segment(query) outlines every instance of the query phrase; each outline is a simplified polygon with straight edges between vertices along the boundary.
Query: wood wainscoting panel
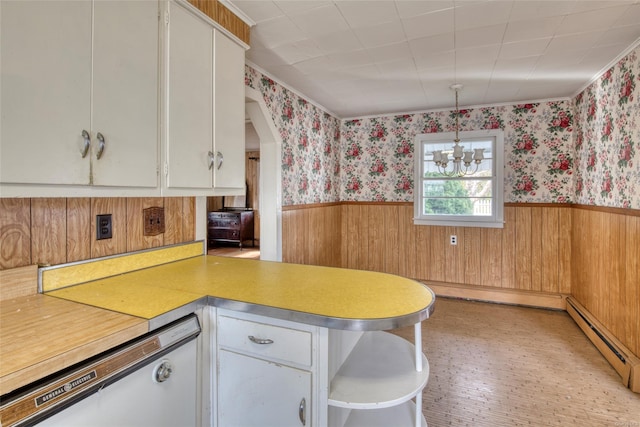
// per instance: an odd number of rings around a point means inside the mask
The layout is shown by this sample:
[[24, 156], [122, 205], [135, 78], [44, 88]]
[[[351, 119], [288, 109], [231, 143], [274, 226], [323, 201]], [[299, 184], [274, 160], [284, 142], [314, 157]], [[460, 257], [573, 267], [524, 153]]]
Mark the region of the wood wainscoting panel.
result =
[[481, 247], [480, 251], [481, 257], [481, 286], [498, 286], [502, 287], [502, 265], [503, 255], [502, 253], [503, 229], [488, 228], [484, 228], [480, 230]]
[[391, 209], [378, 205], [368, 206], [366, 210], [368, 229], [368, 255], [366, 258], [365, 269], [371, 271], [385, 271], [386, 264], [388, 258], [385, 249], [387, 243], [386, 238], [388, 234], [385, 228], [387, 225], [385, 221], [385, 212]]
[[532, 276], [531, 267], [531, 262], [533, 258], [532, 253], [532, 223], [531, 212], [532, 208], [528, 207], [516, 208], [515, 223], [516, 228], [515, 239], [515, 272], [516, 284], [515, 289], [524, 290], [532, 290], [531, 280]]
[[327, 205], [308, 205], [303, 208], [287, 207], [283, 209], [282, 220], [282, 234], [283, 262], [328, 266], [342, 266], [341, 252], [342, 208], [339, 204], [329, 204]]
[[474, 285], [482, 285], [482, 258], [484, 254], [482, 250], [481, 230], [480, 228], [463, 228], [463, 236], [462, 240], [463, 246], [464, 277], [462, 282]]
[[612, 212], [583, 209], [573, 209], [573, 227], [575, 231], [572, 248], [572, 269], [573, 275], [571, 293], [599, 322], [636, 355], [640, 355], [640, 316], [640, 274], [638, 270], [640, 251], [640, 236], [639, 225], [640, 217]]
[[31, 205], [31, 199], [13, 198], [0, 198], [0, 269], [5, 269], [24, 266], [32, 264], [31, 259], [31, 217], [30, 213]]
[[416, 239], [418, 227], [413, 223], [413, 206], [409, 205], [398, 205], [398, 259], [399, 265], [398, 274], [405, 277], [418, 277], [417, 270], [418, 267], [415, 258], [416, 252]]
[[399, 241], [400, 223], [399, 225], [400, 206], [394, 205], [383, 211], [385, 235], [386, 233], [384, 248], [384, 267], [382, 271], [392, 274], [398, 274], [400, 269], [399, 264], [400, 260]]
[[[626, 270], [626, 283], [624, 295], [624, 300], [627, 307], [627, 316], [625, 317], [624, 336], [623, 340], [630, 349], [634, 350], [636, 355], [640, 357], [640, 249], [640, 217], [626, 217], [626, 258], [625, 262]], [[638, 386], [640, 389], [640, 378], [638, 378]]]
[[[387, 272], [426, 281], [537, 292], [568, 294], [571, 288], [571, 241], [572, 219], [570, 206], [536, 205], [528, 204], [523, 206], [511, 205], [505, 207], [505, 228], [483, 228], [443, 226], [417, 226], [413, 224], [413, 205], [409, 203], [343, 202], [337, 211], [342, 213], [341, 219], [333, 224], [329, 218], [336, 218], [336, 204], [289, 206], [283, 212], [283, 258], [288, 261], [302, 263], [333, 263], [348, 268]], [[340, 242], [341, 258], [330, 257], [327, 252], [335, 253], [334, 242]], [[457, 235], [458, 245], [450, 245], [450, 235]], [[314, 219], [317, 214], [325, 218], [323, 223]]]
[[300, 210], [283, 210], [282, 215], [282, 257], [284, 262], [306, 264], [306, 256], [310, 251], [307, 244], [307, 236], [308, 232], [306, 228], [308, 221], [308, 209]]
[[500, 249], [495, 249], [501, 251], [502, 265], [501, 274], [502, 282], [501, 287], [509, 289], [516, 289], [516, 215], [517, 207], [505, 206], [504, 209], [504, 225], [502, 231], [502, 239]]

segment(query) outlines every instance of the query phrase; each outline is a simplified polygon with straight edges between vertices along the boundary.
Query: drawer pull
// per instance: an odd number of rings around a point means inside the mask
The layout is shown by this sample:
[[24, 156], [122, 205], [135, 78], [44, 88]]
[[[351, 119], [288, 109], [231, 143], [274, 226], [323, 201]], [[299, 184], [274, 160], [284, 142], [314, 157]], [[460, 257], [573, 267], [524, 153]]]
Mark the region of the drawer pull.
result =
[[257, 338], [253, 336], [248, 336], [249, 340], [257, 344], [265, 345], [266, 344], [270, 344], [274, 343], [274, 341], [270, 339], [265, 339]]

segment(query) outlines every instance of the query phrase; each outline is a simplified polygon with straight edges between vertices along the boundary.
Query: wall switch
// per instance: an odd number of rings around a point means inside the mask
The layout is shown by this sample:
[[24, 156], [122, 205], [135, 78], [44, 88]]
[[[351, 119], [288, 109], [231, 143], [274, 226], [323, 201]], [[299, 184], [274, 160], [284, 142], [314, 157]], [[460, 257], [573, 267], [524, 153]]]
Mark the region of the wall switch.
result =
[[143, 231], [144, 236], [154, 236], [159, 234], [164, 233], [165, 229], [164, 214], [164, 207], [152, 207], [143, 210], [144, 232]]
[[453, 245], [457, 245], [457, 235], [450, 235], [450, 244]]
[[112, 238], [112, 214], [104, 214], [102, 215], [96, 215], [96, 240], [108, 239]]

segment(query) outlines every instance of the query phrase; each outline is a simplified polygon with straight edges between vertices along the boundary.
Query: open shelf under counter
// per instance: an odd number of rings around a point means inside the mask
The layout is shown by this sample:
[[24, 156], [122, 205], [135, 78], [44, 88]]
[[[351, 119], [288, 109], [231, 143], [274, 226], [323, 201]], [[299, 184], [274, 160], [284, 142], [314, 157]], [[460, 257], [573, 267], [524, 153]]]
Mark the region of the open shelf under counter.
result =
[[[416, 412], [416, 404], [412, 401], [408, 401], [401, 405], [385, 409], [357, 410], [351, 410], [345, 422], [344, 427], [378, 427], [401, 426], [411, 426], [418, 425], [422, 427], [427, 427], [427, 423], [425, 418], [421, 412]], [[419, 417], [419, 423], [415, 423], [416, 413]]]
[[393, 407], [408, 401], [421, 393], [427, 383], [429, 375], [429, 365], [425, 356], [420, 352], [422, 369], [418, 372], [417, 367], [421, 364], [416, 362], [416, 347], [411, 342], [391, 333], [379, 331], [365, 332], [331, 380], [328, 402], [329, 406], [356, 409], [376, 409]]

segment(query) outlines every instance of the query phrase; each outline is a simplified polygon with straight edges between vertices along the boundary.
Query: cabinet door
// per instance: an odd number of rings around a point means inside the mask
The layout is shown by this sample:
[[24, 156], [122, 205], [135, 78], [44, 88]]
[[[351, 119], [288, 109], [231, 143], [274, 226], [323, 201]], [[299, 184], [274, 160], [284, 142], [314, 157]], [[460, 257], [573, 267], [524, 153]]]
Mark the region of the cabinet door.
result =
[[[157, 1], [95, 1], [94, 6], [94, 24], [92, 156], [93, 185], [157, 187], [158, 183], [158, 80], [159, 63], [158, 58], [159, 26]], [[105, 146], [101, 159], [96, 159], [100, 144], [96, 133], [101, 133], [105, 140]]]
[[208, 154], [213, 148], [213, 29], [211, 25], [175, 3], [169, 3], [170, 9], [169, 31], [168, 112], [167, 160], [168, 167], [167, 188], [212, 188], [213, 184]]
[[64, 1], [0, 1], [0, 53], [1, 57], [0, 88], [0, 182], [35, 184], [89, 184], [90, 156], [83, 159], [81, 153], [84, 144], [82, 130], [90, 131], [91, 70], [91, 28], [92, 2]]
[[245, 49], [215, 29], [214, 38], [215, 53], [214, 108], [214, 146], [216, 154], [220, 153], [223, 157], [222, 164], [217, 157], [214, 172], [214, 188], [219, 189], [237, 189], [241, 191], [231, 191], [230, 194], [244, 194], [245, 190], [245, 93], [244, 75]]
[[[231, 426], [256, 427], [288, 427], [311, 426], [311, 373], [301, 370], [220, 349], [218, 369], [218, 426], [223, 427]], [[300, 412], [301, 403], [304, 407], [303, 413]]]

